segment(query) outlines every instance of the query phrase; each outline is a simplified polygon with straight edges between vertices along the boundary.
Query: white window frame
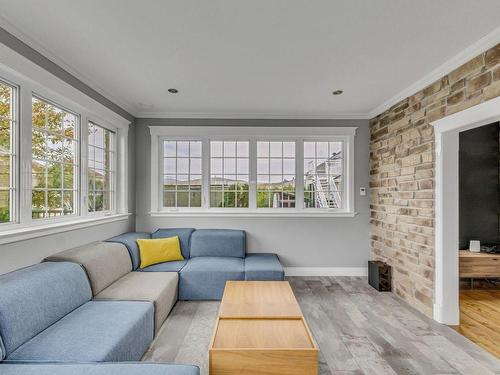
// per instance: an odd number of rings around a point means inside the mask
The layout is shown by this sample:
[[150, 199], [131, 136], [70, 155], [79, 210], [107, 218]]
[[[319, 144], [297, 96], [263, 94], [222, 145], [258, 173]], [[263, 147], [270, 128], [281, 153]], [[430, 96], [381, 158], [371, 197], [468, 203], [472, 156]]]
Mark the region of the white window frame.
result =
[[19, 161], [20, 157], [19, 153], [20, 149], [19, 145], [20, 143], [19, 131], [20, 127], [20, 110], [20, 89], [19, 85], [0, 75], [0, 82], [10, 86], [13, 88], [13, 109], [12, 107], [13, 114], [12, 118], [13, 126], [11, 130], [11, 141], [12, 145], [11, 154], [12, 157], [10, 165], [10, 182], [11, 186], [10, 191], [10, 221], [8, 222], [0, 223], [0, 231], [4, 228], [8, 228], [17, 223], [19, 216], [19, 182], [20, 178], [19, 173]]
[[[0, 225], [0, 244], [4, 244], [50, 234], [87, 227], [104, 223], [125, 220], [131, 215], [128, 211], [128, 130], [130, 122], [51, 74], [4, 46], [0, 44], [0, 79], [17, 88], [17, 122], [15, 151], [17, 155], [16, 172], [16, 221]], [[33, 95], [79, 115], [79, 166], [79, 199], [75, 204], [75, 210], [79, 213], [51, 218], [32, 219], [31, 206], [32, 121], [32, 99]], [[82, 135], [86, 134], [88, 121], [94, 122], [115, 132], [116, 136], [116, 180], [115, 209], [111, 211], [102, 211], [94, 214], [88, 212], [86, 204], [87, 185], [86, 185], [88, 137]]]
[[[251, 149], [253, 146], [251, 138], [246, 136], [237, 138], [233, 136], [205, 136], [202, 140], [202, 183], [203, 181], [202, 190], [202, 210], [209, 209], [212, 211], [222, 211], [226, 212], [229, 210], [242, 211], [246, 211], [254, 206], [251, 201], [254, 194], [252, 190], [254, 183], [252, 180], [252, 163], [251, 159], [252, 151]], [[210, 207], [211, 203], [210, 201], [211, 175], [211, 152], [210, 154], [211, 146], [210, 141], [230, 142], [234, 142], [238, 141], [243, 142], [249, 142], [249, 193], [249, 207], [240, 208], [232, 207], [226, 207], [222, 208]], [[208, 158], [208, 165], [207, 169], [204, 168], [204, 158]]]
[[[74, 139], [77, 146], [75, 150], [75, 161], [74, 166], [76, 166], [76, 177], [74, 183], [76, 185], [76, 189], [74, 189], [74, 205], [72, 214], [58, 216], [51, 218], [42, 218], [32, 219], [33, 223], [40, 222], [54, 221], [57, 222], [64, 219], [73, 220], [81, 215], [79, 203], [82, 197], [81, 172], [81, 115], [78, 113], [58, 103], [51, 99], [38, 94], [33, 91], [31, 97], [37, 99], [75, 116], [76, 120], [74, 132]], [[32, 198], [32, 181], [30, 181], [29, 197], [30, 203]], [[32, 145], [29, 151], [30, 151], [30, 160], [32, 163]], [[34, 131], [32, 121], [30, 121], [31, 127], [30, 132]], [[49, 190], [46, 186], [45, 190]], [[31, 163], [30, 165], [30, 171], [31, 169]], [[31, 207], [32, 212], [32, 204]]]
[[[159, 147], [159, 164], [163, 169], [164, 152], [164, 148], [163, 141], [201, 141], [200, 139], [181, 137], [174, 138], [176, 139], [168, 138], [169, 139], [163, 138]], [[205, 182], [205, 177], [203, 173], [204, 167], [204, 151], [205, 145], [202, 141], [202, 151], [201, 157], [202, 169], [201, 173], [202, 178], [201, 207], [182, 207], [182, 209], [189, 210], [199, 210], [204, 207], [204, 203], [203, 198], [205, 194], [204, 192]], [[158, 201], [162, 203], [159, 204], [163, 205], [163, 194], [164, 174], [162, 169], [162, 173], [157, 172], [159, 180], [158, 181], [159, 188], [158, 193], [159, 194]], [[177, 207], [165, 207], [166, 210], [170, 209], [177, 210]], [[178, 156], [175, 157], [177, 160]]]
[[[356, 215], [354, 204], [354, 139], [357, 127], [235, 127], [173, 126], [149, 126], [151, 138], [151, 216], [288, 216], [292, 217], [303, 216], [322, 217], [326, 216], [343, 217], [352, 217]], [[304, 188], [303, 141], [342, 141], [344, 146], [343, 169], [344, 176], [343, 181], [345, 191], [343, 208], [304, 208]], [[249, 186], [249, 208], [211, 208], [209, 200], [210, 148], [210, 140], [219, 141], [249, 141], [249, 164], [250, 179]], [[202, 208], [181, 208], [163, 207], [162, 193], [163, 173], [163, 143], [167, 140], [195, 140], [202, 141]], [[256, 196], [257, 156], [257, 141], [296, 141], [296, 158], [296, 208], [257, 208]]]

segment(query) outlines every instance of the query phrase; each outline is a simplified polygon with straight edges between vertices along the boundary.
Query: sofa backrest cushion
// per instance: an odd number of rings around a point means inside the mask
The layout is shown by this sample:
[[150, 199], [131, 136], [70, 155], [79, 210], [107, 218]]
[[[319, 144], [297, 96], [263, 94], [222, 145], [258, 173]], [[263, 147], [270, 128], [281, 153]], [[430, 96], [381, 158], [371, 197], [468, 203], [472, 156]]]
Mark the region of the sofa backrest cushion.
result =
[[246, 251], [246, 233], [242, 230], [216, 229], [201, 229], [194, 232], [191, 237], [190, 257], [210, 256], [233, 257], [244, 258]]
[[152, 238], [154, 239], [171, 237], [178, 236], [180, 241], [181, 251], [184, 258], [187, 259], [190, 257], [190, 242], [192, 234], [195, 230], [194, 228], [166, 228], [164, 229], [158, 229], [156, 232], [152, 233]]
[[132, 263], [132, 270], [138, 270], [140, 263], [140, 255], [139, 248], [136, 241], [138, 239], [151, 239], [151, 234], [144, 232], [128, 232], [106, 240], [106, 242], [113, 242], [120, 243], [126, 246], [130, 256]]
[[87, 273], [92, 289], [93, 295], [95, 295], [132, 270], [132, 264], [129, 254], [125, 245], [119, 243], [103, 242], [97, 242], [64, 251], [50, 256], [45, 259], [47, 261], [65, 261], [74, 262], [82, 265]]
[[3, 356], [6, 357], [23, 344], [75, 309], [89, 301], [92, 297], [90, 286], [84, 270], [79, 264], [65, 262], [45, 262], [5, 274], [0, 276], [0, 332]]

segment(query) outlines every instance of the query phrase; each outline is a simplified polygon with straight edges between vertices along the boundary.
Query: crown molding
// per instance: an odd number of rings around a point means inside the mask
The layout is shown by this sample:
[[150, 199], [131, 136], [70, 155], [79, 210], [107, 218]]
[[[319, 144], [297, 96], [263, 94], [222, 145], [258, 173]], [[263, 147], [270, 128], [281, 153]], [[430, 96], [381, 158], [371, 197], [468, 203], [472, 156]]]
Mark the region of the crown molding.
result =
[[87, 85], [91, 88], [128, 112], [134, 117], [138, 109], [136, 106], [129, 102], [122, 99], [118, 98], [105, 90], [97, 84], [89, 77], [83, 74], [64, 61], [53, 52], [42, 45], [41, 43], [25, 34], [14, 25], [4, 18], [5, 17], [0, 16], [0, 26], [15, 37], [66, 71], [73, 76]]
[[500, 26], [456, 55], [399, 93], [378, 106], [367, 114], [370, 119], [375, 117], [382, 113], [400, 101], [414, 94], [450, 73], [452, 71], [480, 54], [493, 47], [500, 42]]
[[230, 112], [224, 113], [200, 113], [192, 112], [194, 113], [184, 112], [138, 112], [135, 118], [172, 118], [211, 119], [369, 119], [369, 114], [365, 113], [350, 113], [328, 114], [284, 114], [262, 113], [234, 113]]

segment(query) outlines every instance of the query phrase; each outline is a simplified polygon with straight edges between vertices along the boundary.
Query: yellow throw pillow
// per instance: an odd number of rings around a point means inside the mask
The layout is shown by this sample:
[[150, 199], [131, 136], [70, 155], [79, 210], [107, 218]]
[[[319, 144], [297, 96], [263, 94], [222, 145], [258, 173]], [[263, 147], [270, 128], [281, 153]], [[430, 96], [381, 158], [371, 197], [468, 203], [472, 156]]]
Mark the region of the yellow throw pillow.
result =
[[166, 262], [185, 260], [181, 253], [179, 237], [175, 236], [173, 237], [154, 239], [138, 239], [137, 243], [139, 247], [140, 257], [140, 267], [141, 269], [154, 264]]

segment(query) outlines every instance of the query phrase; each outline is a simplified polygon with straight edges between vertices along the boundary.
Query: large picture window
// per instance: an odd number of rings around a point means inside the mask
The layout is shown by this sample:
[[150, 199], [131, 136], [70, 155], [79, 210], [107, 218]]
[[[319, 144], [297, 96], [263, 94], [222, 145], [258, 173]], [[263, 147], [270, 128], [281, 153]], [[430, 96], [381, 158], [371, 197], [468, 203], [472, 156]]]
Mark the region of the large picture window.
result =
[[110, 211], [113, 205], [115, 173], [114, 163], [115, 157], [115, 133], [90, 121], [88, 127], [88, 171], [87, 175], [88, 183], [88, 212]]
[[[195, 212], [200, 214], [243, 215], [293, 215], [316, 216], [327, 215], [354, 216], [353, 152], [355, 128], [344, 127], [332, 128], [301, 128], [287, 129], [287, 134], [283, 134], [283, 128], [251, 128], [165, 127], [151, 126], [152, 145], [151, 171], [152, 181], [162, 181], [158, 184], [152, 184], [151, 199], [151, 215], [174, 214], [191, 215]], [[175, 140], [176, 133], [183, 140]]]
[[15, 206], [15, 159], [16, 155], [15, 144], [16, 116], [15, 106], [16, 100], [16, 89], [12, 86], [4, 82], [0, 81], [0, 223], [10, 222], [15, 220], [14, 210]]
[[79, 119], [77, 115], [37, 97], [33, 97], [32, 103], [32, 218], [35, 219], [71, 215], [77, 213], [78, 191], [78, 129]]

